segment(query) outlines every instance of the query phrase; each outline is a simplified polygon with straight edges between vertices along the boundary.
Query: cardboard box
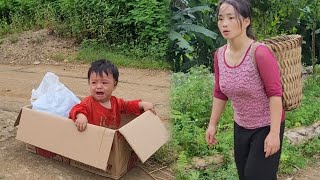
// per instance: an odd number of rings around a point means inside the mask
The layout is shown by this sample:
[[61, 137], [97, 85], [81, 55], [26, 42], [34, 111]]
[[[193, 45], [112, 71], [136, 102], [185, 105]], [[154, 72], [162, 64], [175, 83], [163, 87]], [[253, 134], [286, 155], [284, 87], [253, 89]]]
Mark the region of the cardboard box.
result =
[[100, 175], [117, 179], [121, 177], [129, 170], [134, 167], [138, 159], [143, 163], [167, 141], [169, 136], [165, 127], [160, 119], [150, 111], [144, 113], [137, 117], [131, 116], [121, 116], [122, 126], [116, 130], [89, 124], [84, 132], [79, 132], [76, 128], [73, 121], [70, 119], [31, 109], [31, 105], [22, 108], [17, 119], [15, 124], [18, 128], [16, 139], [26, 143], [27, 150], [43, 156], [61, 161], [68, 164]]

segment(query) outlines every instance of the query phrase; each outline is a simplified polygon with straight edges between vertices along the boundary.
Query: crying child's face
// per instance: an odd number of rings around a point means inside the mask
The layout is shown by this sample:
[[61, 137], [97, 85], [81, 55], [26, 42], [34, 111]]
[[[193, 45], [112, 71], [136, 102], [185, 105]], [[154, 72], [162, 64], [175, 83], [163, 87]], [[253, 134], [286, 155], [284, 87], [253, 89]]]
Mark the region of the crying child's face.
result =
[[115, 89], [116, 85], [117, 82], [114, 79], [112, 74], [110, 73], [107, 74], [103, 72], [102, 76], [93, 72], [90, 77], [89, 81], [90, 91], [91, 96], [96, 100], [102, 103], [108, 101], [110, 98], [114, 89]]

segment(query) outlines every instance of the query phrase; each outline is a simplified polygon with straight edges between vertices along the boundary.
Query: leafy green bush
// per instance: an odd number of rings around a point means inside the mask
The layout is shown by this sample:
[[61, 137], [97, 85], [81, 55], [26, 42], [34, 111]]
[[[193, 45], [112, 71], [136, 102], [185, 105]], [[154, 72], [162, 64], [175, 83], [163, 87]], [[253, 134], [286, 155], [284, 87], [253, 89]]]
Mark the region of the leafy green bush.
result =
[[118, 49], [106, 44], [99, 43], [95, 41], [83, 41], [85, 42], [80, 45], [80, 47], [77, 52], [75, 59], [76, 60], [80, 61], [91, 62], [97, 59], [105, 58], [110, 60], [116, 65], [120, 67], [133, 67], [138, 68], [159, 69], [168, 69], [170, 68], [169, 64], [165, 61], [158, 60], [153, 57], [148, 56], [140, 58], [141, 57], [132, 56], [128, 56]]
[[319, 115], [320, 109], [320, 72], [318, 72], [308, 77], [304, 84], [303, 91], [303, 98], [302, 102], [301, 107], [292, 111], [287, 112], [286, 115], [286, 127], [290, 128], [293, 127], [304, 125], [306, 126], [311, 124], [316, 120], [320, 120], [320, 113]]
[[[308, 65], [312, 65], [312, 60], [317, 56], [318, 64], [320, 61], [320, 55], [318, 50], [316, 53], [316, 46], [319, 50], [320, 46], [320, 41], [315, 39], [315, 33], [320, 33], [319, 4], [319, 0], [301, 0], [297, 1], [293, 0], [284, 0], [280, 1], [274, 0], [266, 0], [264, 1], [251, 1], [254, 11], [253, 24], [259, 38], [262, 39], [283, 34], [299, 34], [303, 36], [304, 42], [302, 46], [303, 49], [302, 54], [303, 62]], [[293, 8], [287, 8], [289, 7], [295, 7]]]
[[[168, 53], [168, 59], [172, 64], [173, 70], [176, 72], [181, 71], [186, 72], [190, 67], [202, 64], [212, 68], [212, 53], [225, 42], [221, 36], [216, 36], [219, 32], [215, 15], [216, 8], [218, 0], [195, 0], [181, 1], [173, 0], [171, 21], [172, 25], [171, 31], [169, 35], [170, 41], [170, 47]], [[319, 24], [320, 26], [319, 11], [319, 0], [284, 0], [280, 1], [276, 0], [251, 1], [253, 9], [253, 18], [252, 20], [253, 26], [259, 40], [283, 34], [302, 34], [304, 42], [303, 44], [302, 59], [305, 65], [313, 65], [320, 62], [320, 53], [319, 55], [320, 42], [316, 37], [320, 33]]]
[[225, 161], [231, 161], [232, 157], [230, 156], [230, 152], [233, 140], [233, 135], [229, 129], [233, 127], [232, 122], [232, 111], [229, 103], [226, 111], [223, 115], [221, 122], [218, 126], [219, 129], [218, 136], [220, 143], [213, 147], [208, 146], [205, 140], [205, 132], [211, 113], [212, 101], [213, 79], [212, 73], [210, 73], [208, 68], [202, 66], [198, 67], [193, 67], [186, 73], [175, 73], [172, 78], [171, 93], [171, 106], [172, 114], [171, 118], [172, 122], [172, 137], [171, 146], [178, 153], [175, 167], [178, 179], [202, 179], [209, 176], [210, 173], [205, 171], [199, 171], [190, 167], [191, 157], [196, 156], [202, 157], [217, 154], [223, 154]]
[[[121, 0], [117, 1], [107, 0], [106, 1], [94, 0], [89, 1], [83, 0], [14, 0], [10, 1], [4, 0], [0, 0], [0, 36], [10, 32], [17, 32], [32, 28], [42, 28], [44, 27], [52, 29], [59, 35], [77, 38], [79, 43], [85, 40], [94, 40], [112, 46], [127, 55], [139, 57], [152, 56], [160, 60], [164, 59], [167, 48], [168, 40], [167, 36], [169, 27], [169, 0], [160, 1], [158, 0]], [[11, 30], [7, 31], [8, 27], [3, 25], [8, 25]]]
[[[208, 69], [202, 66], [198, 68], [196, 67], [191, 68], [189, 72], [185, 74], [183, 73], [177, 73], [173, 75], [172, 82], [172, 87], [171, 106], [175, 112], [179, 112], [191, 118], [190, 120], [196, 122], [195, 126], [204, 127], [206, 123], [210, 116], [210, 112], [208, 110], [212, 105], [212, 97], [207, 95], [212, 94], [213, 82], [213, 76], [209, 73]], [[174, 124], [181, 123], [178, 121], [174, 121]]]
[[215, 4], [203, 4], [204, 2], [196, 0], [192, 0], [190, 1], [185, 1], [185, 3], [182, 7], [176, 6], [172, 6], [171, 29], [169, 34], [170, 44], [169, 43], [168, 59], [171, 63], [174, 71], [177, 72], [181, 71], [186, 72], [190, 67], [195, 66], [204, 65], [208, 67], [212, 67], [212, 52], [218, 47], [225, 43], [224, 39], [217, 35], [218, 31], [217, 24], [217, 19], [214, 14]]

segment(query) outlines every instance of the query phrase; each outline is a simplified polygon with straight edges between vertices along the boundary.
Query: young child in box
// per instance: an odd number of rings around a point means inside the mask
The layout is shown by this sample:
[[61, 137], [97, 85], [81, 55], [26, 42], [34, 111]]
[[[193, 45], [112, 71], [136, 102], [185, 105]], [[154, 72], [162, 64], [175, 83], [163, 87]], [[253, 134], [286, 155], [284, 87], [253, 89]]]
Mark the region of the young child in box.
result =
[[112, 96], [112, 92], [114, 91], [116, 87], [118, 82], [119, 72], [116, 66], [109, 61], [102, 59], [103, 60], [98, 60], [91, 63], [91, 66], [88, 71], [88, 80], [90, 91], [90, 96], [83, 99], [81, 103], [74, 106], [71, 110], [69, 114], [69, 118], [74, 120], [77, 129], [81, 132], [86, 129], [87, 123], [100, 126], [116, 129], [120, 127], [120, 114], [132, 114], [139, 115], [141, 114], [141, 110], [145, 111], [150, 110], [155, 113], [154, 105], [152, 103], [138, 100], [128, 101]]

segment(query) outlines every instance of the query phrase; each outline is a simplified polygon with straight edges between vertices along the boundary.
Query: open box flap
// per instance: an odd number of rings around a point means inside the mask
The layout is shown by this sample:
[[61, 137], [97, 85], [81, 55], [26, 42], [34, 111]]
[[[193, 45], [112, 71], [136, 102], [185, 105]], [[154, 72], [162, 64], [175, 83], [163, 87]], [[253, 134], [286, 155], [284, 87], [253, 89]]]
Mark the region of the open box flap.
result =
[[21, 114], [23, 109], [25, 108], [32, 109], [32, 105], [25, 105], [27, 106], [23, 106], [20, 110], [19, 115], [18, 115], [14, 124], [14, 127], [18, 126], [20, 122]]
[[165, 143], [167, 142], [169, 136], [167, 130], [162, 122], [159, 117], [154, 114], [150, 111], [147, 111], [142, 114], [124, 126], [119, 129], [119, 132], [123, 135], [137, 155], [142, 162], [144, 162], [154, 153]]
[[58, 154], [83, 163], [104, 170], [106, 169], [109, 156], [113, 141], [115, 130], [105, 128], [88, 124], [86, 130], [83, 132], [79, 132], [76, 128], [72, 120], [43, 112], [37, 111], [24, 107], [20, 115], [20, 122], [18, 128], [16, 139], [36, 146], [41, 148]]
[[18, 126], [20, 122], [21, 115], [22, 111], [22, 109], [21, 109], [17, 118], [14, 124], [14, 127]]

